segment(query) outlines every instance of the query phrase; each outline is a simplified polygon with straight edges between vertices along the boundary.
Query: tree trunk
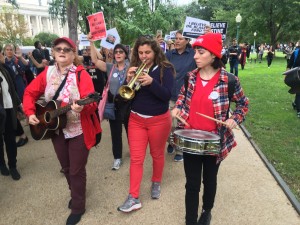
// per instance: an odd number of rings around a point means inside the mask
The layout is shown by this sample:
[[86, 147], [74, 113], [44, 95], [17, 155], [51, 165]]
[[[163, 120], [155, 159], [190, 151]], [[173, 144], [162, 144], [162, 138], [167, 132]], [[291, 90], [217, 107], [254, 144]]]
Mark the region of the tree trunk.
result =
[[70, 0], [66, 2], [67, 14], [68, 23], [69, 31], [69, 38], [70, 38], [76, 43], [78, 39], [77, 27], [78, 19], [78, 4], [79, 0]]

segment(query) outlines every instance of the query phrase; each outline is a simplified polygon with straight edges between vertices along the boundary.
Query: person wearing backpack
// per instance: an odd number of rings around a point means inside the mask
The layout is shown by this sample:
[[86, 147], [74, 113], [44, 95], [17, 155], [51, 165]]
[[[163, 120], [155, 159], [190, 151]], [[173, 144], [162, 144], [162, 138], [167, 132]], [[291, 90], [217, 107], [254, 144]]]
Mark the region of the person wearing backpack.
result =
[[76, 46], [70, 38], [64, 37], [54, 40], [54, 55], [56, 62], [54, 66], [48, 67], [28, 85], [25, 91], [23, 101], [24, 112], [29, 119], [29, 124], [33, 126], [39, 124], [40, 122], [36, 115], [36, 111], [35, 102], [44, 94], [46, 103], [52, 100], [57, 100], [61, 102], [61, 107], [71, 105], [71, 109], [66, 114], [66, 124], [65, 128], [57, 130], [51, 139], [58, 159], [65, 175], [71, 194], [71, 198], [67, 207], [71, 209], [71, 213], [67, 219], [66, 225], [73, 225], [78, 223], [85, 212], [86, 194], [86, 181], [87, 177], [86, 170], [86, 166], [88, 159], [89, 151], [97, 142], [97, 135], [102, 131], [96, 114], [97, 102], [93, 102], [89, 104], [80, 105], [75, 102], [86, 97], [95, 91], [92, 80], [89, 74], [85, 71], [78, 58]]
[[[289, 70], [293, 68], [298, 67], [300, 66], [300, 52], [299, 54], [300, 48], [300, 40], [296, 43], [296, 47], [291, 57], [287, 66], [287, 70]], [[296, 94], [294, 102], [292, 102], [292, 106], [297, 112], [297, 117], [300, 118], [300, 93], [295, 92], [297, 93]]]
[[[194, 43], [193, 47], [195, 54], [194, 58], [198, 68], [188, 73], [188, 79], [187, 86], [183, 85], [178, 96], [175, 106], [171, 113], [173, 118], [179, 118], [178, 127], [179, 131], [187, 131], [191, 132], [198, 131], [207, 133], [210, 135], [219, 137], [219, 148], [215, 154], [205, 154], [195, 151], [186, 151], [185, 147], [190, 148], [188, 145], [183, 147], [184, 168], [186, 179], [185, 210], [186, 208], [186, 225], [209, 225], [211, 220], [211, 211], [214, 205], [217, 186], [217, 176], [220, 164], [230, 152], [232, 148], [236, 146], [232, 130], [241, 123], [243, 122], [248, 111], [248, 99], [245, 95], [239, 81], [238, 77], [228, 73], [223, 67], [221, 59], [222, 41], [221, 34], [216, 33], [212, 33], [198, 37]], [[199, 196], [202, 175], [204, 188], [202, 210], [198, 221]], [[229, 118], [230, 102], [235, 102], [236, 106]], [[216, 123], [215, 121], [199, 115], [198, 112], [224, 123]], [[192, 135], [192, 139], [198, 136]], [[204, 144], [204, 149], [207, 150]], [[193, 145], [192, 147], [198, 148]]]

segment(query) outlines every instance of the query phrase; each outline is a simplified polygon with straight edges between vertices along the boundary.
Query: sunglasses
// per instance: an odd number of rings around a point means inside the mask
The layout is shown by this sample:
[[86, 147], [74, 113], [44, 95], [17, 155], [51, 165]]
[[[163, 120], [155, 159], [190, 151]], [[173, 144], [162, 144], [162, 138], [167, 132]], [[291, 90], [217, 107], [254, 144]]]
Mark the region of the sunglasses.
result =
[[125, 52], [122, 50], [116, 50], [115, 49], [114, 54], [119, 54], [117, 53], [122, 54]]
[[71, 48], [67, 48], [55, 47], [54, 50], [55, 51], [59, 53], [62, 51], [64, 52], [62, 53], [68, 53], [74, 50]]

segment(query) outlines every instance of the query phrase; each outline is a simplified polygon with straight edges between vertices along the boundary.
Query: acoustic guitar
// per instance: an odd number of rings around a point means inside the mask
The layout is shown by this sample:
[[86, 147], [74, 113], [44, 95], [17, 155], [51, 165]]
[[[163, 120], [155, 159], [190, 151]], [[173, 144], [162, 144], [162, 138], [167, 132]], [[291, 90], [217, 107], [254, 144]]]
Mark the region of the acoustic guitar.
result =
[[[36, 125], [30, 125], [31, 134], [34, 140], [43, 140], [51, 138], [54, 134], [57, 129], [61, 129], [66, 127], [67, 119], [66, 114], [71, 108], [72, 103], [60, 108], [60, 102], [52, 100], [46, 103], [41, 103], [35, 102], [36, 110], [36, 117], [39, 119], [40, 123]], [[89, 94], [86, 98], [75, 101], [79, 105], [86, 105], [95, 102], [97, 102], [103, 98], [99, 93], [95, 93]]]

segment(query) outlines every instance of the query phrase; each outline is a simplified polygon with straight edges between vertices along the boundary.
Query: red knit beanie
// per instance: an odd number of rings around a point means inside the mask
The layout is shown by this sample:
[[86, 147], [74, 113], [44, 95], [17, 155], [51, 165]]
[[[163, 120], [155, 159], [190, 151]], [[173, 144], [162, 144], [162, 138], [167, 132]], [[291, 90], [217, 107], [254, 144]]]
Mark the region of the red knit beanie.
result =
[[207, 34], [200, 36], [199, 36], [193, 44], [192, 47], [194, 48], [197, 46], [202, 47], [214, 54], [217, 58], [221, 58], [222, 44], [222, 37], [220, 33], [207, 33]]

